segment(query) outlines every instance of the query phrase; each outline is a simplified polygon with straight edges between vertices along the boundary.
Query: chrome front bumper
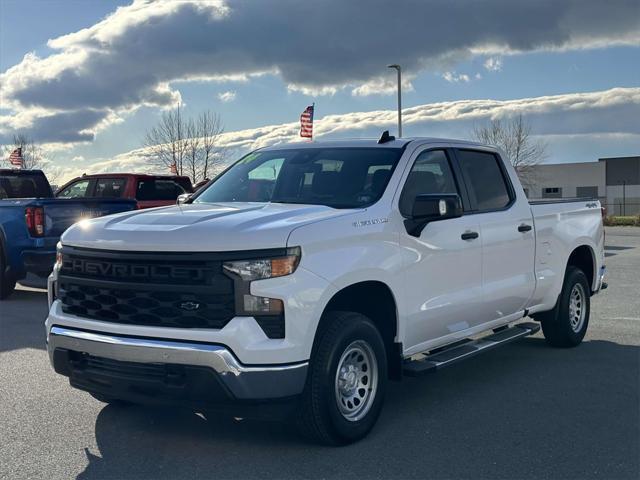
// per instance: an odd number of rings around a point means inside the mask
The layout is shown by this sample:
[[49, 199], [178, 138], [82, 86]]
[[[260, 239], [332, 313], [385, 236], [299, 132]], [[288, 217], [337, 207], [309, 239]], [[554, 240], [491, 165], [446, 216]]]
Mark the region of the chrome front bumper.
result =
[[220, 380], [224, 383], [235, 399], [247, 400], [274, 399], [295, 396], [302, 392], [306, 379], [308, 362], [283, 365], [246, 366], [240, 363], [229, 349], [221, 345], [145, 338], [132, 338], [68, 328], [53, 325], [48, 333], [47, 347], [51, 362], [54, 366], [54, 352], [58, 349], [77, 352], [118, 361], [145, 364], [163, 364], [193, 366], [209, 368], [218, 374]]

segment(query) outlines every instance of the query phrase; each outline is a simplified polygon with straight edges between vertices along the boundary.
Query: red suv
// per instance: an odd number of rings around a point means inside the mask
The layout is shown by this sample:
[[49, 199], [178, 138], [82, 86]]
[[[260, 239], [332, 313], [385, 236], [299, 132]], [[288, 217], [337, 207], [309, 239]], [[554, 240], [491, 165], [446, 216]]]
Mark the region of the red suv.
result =
[[193, 188], [190, 180], [187, 176], [132, 174], [126, 173], [122, 174], [105, 174], [85, 175], [74, 179], [63, 186], [56, 192], [56, 197], [65, 198], [128, 198], [137, 200], [137, 208], [141, 209], [175, 204], [177, 196], [186, 193], [193, 193]]

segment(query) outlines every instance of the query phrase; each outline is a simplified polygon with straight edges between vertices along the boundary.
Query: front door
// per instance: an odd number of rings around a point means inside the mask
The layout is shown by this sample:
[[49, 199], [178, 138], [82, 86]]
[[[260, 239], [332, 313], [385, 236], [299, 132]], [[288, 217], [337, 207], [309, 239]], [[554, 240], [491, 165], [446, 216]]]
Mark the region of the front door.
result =
[[[478, 304], [482, 302], [482, 255], [480, 238], [478, 218], [472, 215], [465, 216], [428, 223], [418, 237], [410, 235], [405, 231], [401, 231], [400, 242], [406, 259], [403, 277], [404, 283], [403, 291], [407, 317], [405, 339], [410, 339], [411, 344], [405, 343], [405, 352], [411, 354], [427, 349], [447, 338], [453, 341], [465, 331], [477, 324], [478, 320], [475, 314]], [[461, 191], [460, 184], [454, 176], [450, 155], [445, 148], [418, 152], [405, 182], [399, 201], [400, 212], [408, 213], [417, 194], [456, 193], [466, 200]]]

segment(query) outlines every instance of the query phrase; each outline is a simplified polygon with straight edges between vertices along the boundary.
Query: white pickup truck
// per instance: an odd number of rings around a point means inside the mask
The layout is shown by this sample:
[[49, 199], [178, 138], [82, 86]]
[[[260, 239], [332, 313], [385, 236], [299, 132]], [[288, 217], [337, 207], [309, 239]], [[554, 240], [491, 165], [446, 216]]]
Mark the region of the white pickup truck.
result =
[[568, 348], [581, 343], [589, 322], [590, 297], [604, 287], [604, 232], [598, 200], [529, 203], [512, 166], [493, 148], [468, 142], [425, 138], [395, 139], [384, 132], [382, 139], [282, 145], [255, 151], [236, 162], [209, 185], [179, 205], [125, 213], [80, 222], [63, 233], [49, 287], [50, 310], [46, 322], [48, 349], [53, 367], [76, 387], [103, 401], [178, 404], [203, 412], [217, 409], [241, 417], [292, 414], [303, 432], [324, 443], [345, 444], [361, 438], [371, 430], [380, 413], [388, 380], [427, 373], [540, 330], [539, 321], [549, 345]]

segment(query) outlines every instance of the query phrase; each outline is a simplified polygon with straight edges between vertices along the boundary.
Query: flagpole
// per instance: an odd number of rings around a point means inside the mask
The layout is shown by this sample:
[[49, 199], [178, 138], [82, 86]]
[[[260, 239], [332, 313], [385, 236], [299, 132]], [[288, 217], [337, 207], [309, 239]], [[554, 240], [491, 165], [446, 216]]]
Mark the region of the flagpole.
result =
[[[316, 118], [315, 109], [315, 102], [312, 102], [313, 114], [313, 118], [312, 118], [314, 125], [315, 123], [315, 116]], [[312, 134], [310, 140], [312, 142], [313, 142], [314, 130], [316, 129], [312, 129]]]

